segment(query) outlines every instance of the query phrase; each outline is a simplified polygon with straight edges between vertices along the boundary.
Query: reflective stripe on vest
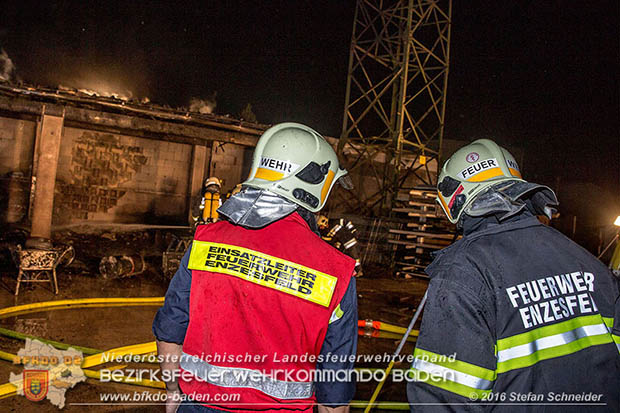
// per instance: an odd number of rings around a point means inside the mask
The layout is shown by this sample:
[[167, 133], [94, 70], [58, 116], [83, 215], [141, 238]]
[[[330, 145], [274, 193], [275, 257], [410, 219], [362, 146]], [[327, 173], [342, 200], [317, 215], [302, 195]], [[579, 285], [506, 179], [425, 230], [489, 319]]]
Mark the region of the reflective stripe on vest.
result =
[[603, 321], [608, 328], [610, 333], [613, 327], [614, 322], [614, 318], [604, 317], [602, 317]]
[[612, 338], [616, 345], [618, 349], [618, 350], [620, 354], [620, 336], [618, 335], [612, 334]]
[[563, 322], [543, 327], [497, 341], [497, 372], [501, 373], [533, 365], [540, 361], [571, 354], [588, 347], [613, 342], [610, 333], [600, 314], [589, 316], [582, 316]]
[[264, 374], [257, 370], [242, 368], [216, 366], [208, 363], [193, 356], [183, 352], [180, 362], [180, 367], [206, 382], [213, 385], [231, 388], [251, 388], [278, 399], [306, 399], [312, 397], [313, 393], [313, 382], [303, 382], [283, 381]]
[[333, 237], [342, 227], [341, 225], [336, 225], [328, 232], [327, 236], [329, 237]]
[[609, 330], [611, 334], [612, 338], [616, 345], [618, 349], [618, 350], [620, 354], [620, 335], [614, 334], [612, 330], [613, 330], [614, 322], [614, 318], [609, 318], [603, 317], [603, 319]]
[[194, 240], [190, 255], [188, 269], [226, 274], [292, 295], [296, 297], [316, 303], [325, 307], [329, 307], [331, 299], [336, 287], [337, 278], [333, 276], [296, 263], [249, 249], [231, 245]]
[[351, 248], [352, 247], [357, 244], [357, 240], [354, 238], [351, 239], [345, 243], [344, 244], [344, 248], [347, 249]]
[[413, 381], [421, 382], [470, 398], [475, 393], [479, 398], [489, 393], [493, 386], [496, 375], [494, 371], [472, 364], [457, 360], [452, 360], [448, 357], [418, 348], [416, 348], [414, 352], [415, 359], [411, 370]]

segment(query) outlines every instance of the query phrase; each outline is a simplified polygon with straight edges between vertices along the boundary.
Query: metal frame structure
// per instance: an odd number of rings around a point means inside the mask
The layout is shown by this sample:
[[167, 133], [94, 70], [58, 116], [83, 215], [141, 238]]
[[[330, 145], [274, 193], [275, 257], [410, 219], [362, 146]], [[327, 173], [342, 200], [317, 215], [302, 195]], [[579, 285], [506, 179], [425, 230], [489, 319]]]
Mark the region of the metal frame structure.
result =
[[[384, 215], [394, 207], [399, 190], [404, 189], [404, 184], [414, 176], [420, 184], [435, 185], [437, 166], [429, 168], [431, 162], [439, 163], [443, 136], [450, 49], [451, 0], [357, 0], [351, 44], [343, 123], [338, 149], [350, 171], [359, 170], [360, 182], [353, 196], [357, 197], [358, 212]], [[369, 180], [375, 183], [369, 186]], [[349, 200], [343, 200], [350, 206]]]

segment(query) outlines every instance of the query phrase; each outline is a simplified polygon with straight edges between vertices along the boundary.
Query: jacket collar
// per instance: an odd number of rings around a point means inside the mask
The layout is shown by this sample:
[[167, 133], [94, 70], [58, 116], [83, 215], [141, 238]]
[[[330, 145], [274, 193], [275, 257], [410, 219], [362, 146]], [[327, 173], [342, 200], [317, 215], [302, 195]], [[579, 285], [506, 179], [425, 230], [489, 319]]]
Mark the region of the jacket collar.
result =
[[526, 220], [528, 221], [532, 218], [537, 220], [529, 210], [524, 209], [518, 213], [508, 218], [500, 221], [499, 214], [491, 215], [480, 217], [473, 217], [466, 215], [463, 216], [462, 225], [463, 236], [468, 237], [477, 234], [477, 233], [495, 228], [501, 231], [501, 226], [512, 223], [519, 222]]
[[441, 257], [458, 248], [467, 242], [484, 235], [494, 234], [537, 225], [543, 225], [531, 212], [525, 210], [518, 214], [500, 222], [497, 216], [488, 216], [476, 218], [465, 216], [463, 222], [463, 238], [443, 249], [432, 253], [434, 260], [426, 269], [428, 275], [437, 264]]

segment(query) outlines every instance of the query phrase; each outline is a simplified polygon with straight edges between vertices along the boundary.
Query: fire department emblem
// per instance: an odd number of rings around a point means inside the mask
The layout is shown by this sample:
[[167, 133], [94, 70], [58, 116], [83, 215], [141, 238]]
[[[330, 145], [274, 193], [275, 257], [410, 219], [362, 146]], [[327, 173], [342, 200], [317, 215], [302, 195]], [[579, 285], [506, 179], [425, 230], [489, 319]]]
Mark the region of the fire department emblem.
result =
[[477, 161], [478, 161], [479, 157], [478, 153], [474, 152], [470, 152], [466, 157], [466, 161], [470, 162], [468, 163], [473, 163]]
[[48, 370], [23, 370], [23, 389], [25, 397], [29, 400], [34, 401], [40, 401], [44, 399], [48, 392], [48, 387], [49, 381]]

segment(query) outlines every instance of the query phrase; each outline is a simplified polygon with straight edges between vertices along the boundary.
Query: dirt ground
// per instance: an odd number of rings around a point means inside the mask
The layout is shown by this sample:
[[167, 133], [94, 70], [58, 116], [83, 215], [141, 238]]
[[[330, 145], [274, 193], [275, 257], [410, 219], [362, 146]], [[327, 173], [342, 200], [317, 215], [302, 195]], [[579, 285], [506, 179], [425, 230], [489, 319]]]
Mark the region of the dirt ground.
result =
[[[140, 232], [95, 239], [91, 236], [73, 236], [73, 244], [78, 253], [73, 265], [58, 270], [59, 294], [55, 296], [47, 283], [24, 288], [16, 298], [13, 294], [15, 285], [16, 271], [6, 257], [0, 264], [0, 308], [43, 301], [95, 297], [159, 297], [164, 295], [168, 282], [160, 273], [157, 249], [165, 248], [166, 242], [165, 235], [155, 235], [151, 232]], [[105, 350], [112, 348], [152, 341], [151, 325], [157, 306], [144, 307], [132, 307], [68, 309], [35, 313], [0, 319], [0, 327], [65, 343]], [[427, 284], [426, 280], [376, 278], [371, 271], [358, 280], [358, 296], [359, 318], [377, 320], [405, 327], [410, 320]], [[63, 410], [67, 412], [99, 411], [104, 412], [140, 412], [163, 411], [161, 406], [113, 405], [109, 404], [86, 406], [75, 403], [99, 403], [101, 393], [156, 392], [160, 390], [115, 383], [100, 383], [92, 378], [66, 391], [66, 405]], [[122, 251], [128, 247], [146, 251], [149, 245], [148, 271], [134, 277], [106, 280], [98, 275], [97, 266], [99, 258], [105, 253]], [[21, 396], [14, 396], [0, 400], [0, 412], [57, 412], [57, 408], [48, 401], [32, 402]], [[358, 354], [392, 354], [397, 347], [398, 339], [376, 338], [360, 335], [358, 342]], [[405, 384], [388, 382], [377, 400], [406, 401]], [[0, 359], [0, 385], [9, 382], [9, 372], [21, 373], [22, 367]], [[0, 336], [0, 350], [15, 354], [23, 345], [23, 341]], [[355, 400], [368, 400], [377, 383], [358, 383]], [[414, 343], [408, 342], [403, 350], [403, 354], [412, 354]], [[359, 367], [386, 367], [387, 363], [359, 364]], [[408, 368], [408, 365], [396, 365], [395, 368]], [[63, 241], [72, 239], [65, 234]]]

